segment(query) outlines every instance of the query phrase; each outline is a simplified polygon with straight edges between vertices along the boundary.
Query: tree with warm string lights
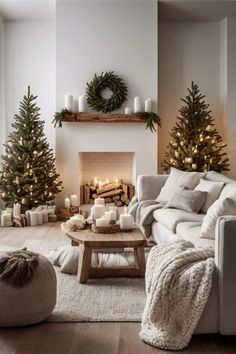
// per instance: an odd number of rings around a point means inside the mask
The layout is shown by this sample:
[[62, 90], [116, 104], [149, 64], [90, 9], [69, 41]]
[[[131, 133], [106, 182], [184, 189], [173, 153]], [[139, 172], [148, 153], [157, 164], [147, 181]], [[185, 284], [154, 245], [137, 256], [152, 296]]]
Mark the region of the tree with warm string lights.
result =
[[19, 114], [14, 115], [13, 131], [9, 133], [7, 142], [4, 145], [6, 149], [6, 154], [1, 156], [3, 161], [0, 173], [0, 197], [9, 205], [16, 203], [25, 204], [26, 209], [54, 200], [56, 195], [61, 191], [61, 182], [55, 168], [55, 159], [43, 132], [44, 122], [40, 120], [39, 108], [36, 105], [35, 101], [37, 97], [30, 93], [30, 87], [28, 87], [28, 93], [20, 103]]
[[171, 140], [168, 146], [163, 163], [161, 164], [164, 171], [167, 172], [173, 167], [187, 171], [206, 171], [213, 170], [219, 172], [229, 170], [229, 160], [226, 153], [222, 150], [227, 146], [222, 142], [222, 138], [214, 126], [215, 122], [211, 115], [211, 111], [209, 109], [209, 104], [205, 104], [204, 97], [200, 92], [197, 85], [192, 82], [191, 89], [188, 89], [188, 94], [185, 99], [181, 99], [185, 104], [179, 110], [180, 116], [177, 117], [177, 123], [172, 129], [170, 133]]

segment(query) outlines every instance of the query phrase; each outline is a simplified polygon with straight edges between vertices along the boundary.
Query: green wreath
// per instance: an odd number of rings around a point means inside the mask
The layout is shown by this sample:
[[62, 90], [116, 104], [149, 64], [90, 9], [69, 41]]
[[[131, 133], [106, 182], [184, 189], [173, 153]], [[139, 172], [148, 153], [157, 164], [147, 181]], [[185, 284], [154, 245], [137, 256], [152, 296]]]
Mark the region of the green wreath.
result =
[[[96, 74], [91, 82], [87, 84], [86, 91], [86, 95], [87, 101], [90, 107], [96, 111], [106, 113], [114, 111], [119, 109], [126, 100], [127, 96], [127, 87], [121, 78], [115, 75], [113, 71], [109, 71], [98, 76]], [[104, 89], [110, 88], [112, 93], [111, 97], [107, 99], [103, 98], [101, 94]]]

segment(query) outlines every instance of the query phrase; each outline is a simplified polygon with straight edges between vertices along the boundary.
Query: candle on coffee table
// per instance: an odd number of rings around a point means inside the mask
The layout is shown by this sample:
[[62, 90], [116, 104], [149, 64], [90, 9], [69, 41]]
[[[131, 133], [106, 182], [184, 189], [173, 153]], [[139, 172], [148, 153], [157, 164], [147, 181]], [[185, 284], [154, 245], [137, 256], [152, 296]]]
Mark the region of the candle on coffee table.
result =
[[108, 219], [104, 217], [96, 219], [96, 226], [99, 227], [105, 227], [109, 226], [109, 219]]
[[134, 222], [133, 219], [132, 215], [128, 214], [121, 214], [120, 217], [120, 228], [123, 230], [131, 230], [133, 227]]
[[105, 212], [105, 206], [103, 205], [94, 205], [91, 209], [91, 214], [92, 220], [97, 220], [95, 219], [101, 218], [102, 214], [103, 216]]

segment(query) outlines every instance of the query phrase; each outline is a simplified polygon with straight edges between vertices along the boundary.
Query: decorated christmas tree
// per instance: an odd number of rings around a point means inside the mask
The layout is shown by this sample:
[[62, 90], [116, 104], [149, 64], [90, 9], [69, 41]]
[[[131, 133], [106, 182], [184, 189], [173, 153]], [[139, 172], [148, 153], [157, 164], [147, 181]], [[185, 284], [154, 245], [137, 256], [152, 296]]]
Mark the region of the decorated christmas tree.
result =
[[33, 96], [30, 92], [30, 87], [28, 87], [28, 93], [20, 103], [19, 113], [14, 116], [13, 131], [9, 133], [7, 142], [4, 144], [6, 149], [6, 154], [1, 156], [3, 161], [0, 173], [0, 197], [9, 205], [16, 203], [25, 204], [26, 209], [54, 200], [56, 195], [61, 191], [61, 182], [55, 168], [55, 159], [43, 132], [44, 122], [40, 120], [39, 108], [36, 105], [35, 101], [38, 96]]
[[192, 82], [191, 89], [188, 89], [188, 94], [185, 99], [180, 99], [185, 103], [179, 110], [180, 115], [177, 118], [177, 123], [172, 129], [170, 133], [171, 140], [168, 146], [163, 163], [161, 164], [164, 171], [168, 172], [171, 166], [186, 171], [206, 171], [213, 170], [219, 172], [229, 170], [229, 161], [226, 153], [222, 150], [227, 146], [222, 142], [222, 138], [214, 126], [215, 121], [211, 115], [211, 110], [209, 110], [209, 104], [205, 103], [204, 98], [205, 96], [200, 93], [197, 85]]

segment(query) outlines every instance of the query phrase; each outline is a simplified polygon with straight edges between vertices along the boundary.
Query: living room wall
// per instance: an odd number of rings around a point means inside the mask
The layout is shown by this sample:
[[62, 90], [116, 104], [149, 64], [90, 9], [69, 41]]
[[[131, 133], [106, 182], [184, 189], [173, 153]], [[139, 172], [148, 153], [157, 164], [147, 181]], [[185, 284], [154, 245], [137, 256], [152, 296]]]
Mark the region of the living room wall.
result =
[[198, 84], [202, 93], [206, 95], [206, 100], [209, 104], [216, 122], [216, 126], [223, 134], [222, 111], [220, 92], [220, 78], [221, 26], [220, 22], [159, 22], [159, 68], [158, 66], [159, 77], [158, 87], [159, 93], [159, 114], [163, 120], [163, 126], [160, 132], [158, 141], [159, 165], [159, 171], [161, 171], [160, 164], [164, 157], [166, 148], [169, 141], [169, 132], [175, 123], [181, 103], [180, 98], [184, 98], [187, 93], [187, 88], [190, 87], [192, 80]]
[[[37, 103], [41, 110], [41, 116], [45, 123], [45, 133], [52, 148], [55, 149], [55, 130], [51, 123], [53, 115], [55, 111], [55, 50], [54, 29], [55, 25], [53, 20], [27, 20], [23, 21], [5, 21], [5, 74], [6, 78], [5, 93], [6, 111], [4, 116], [6, 117], [6, 135], [11, 129], [11, 125], [14, 114], [18, 112], [19, 103], [23, 96], [27, 91], [27, 86], [30, 85], [32, 93], [38, 96]], [[5, 141], [1, 136], [1, 143]]]

